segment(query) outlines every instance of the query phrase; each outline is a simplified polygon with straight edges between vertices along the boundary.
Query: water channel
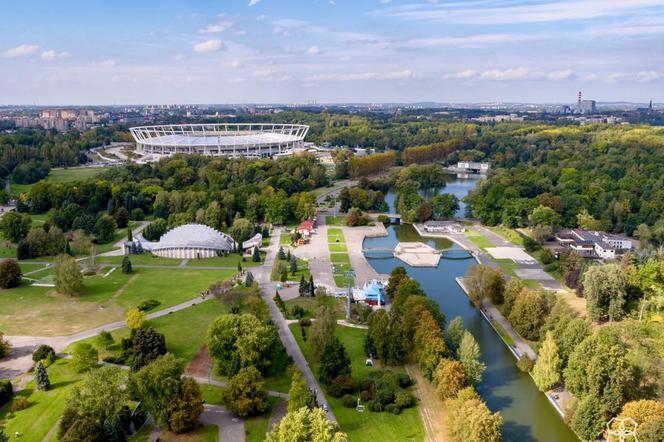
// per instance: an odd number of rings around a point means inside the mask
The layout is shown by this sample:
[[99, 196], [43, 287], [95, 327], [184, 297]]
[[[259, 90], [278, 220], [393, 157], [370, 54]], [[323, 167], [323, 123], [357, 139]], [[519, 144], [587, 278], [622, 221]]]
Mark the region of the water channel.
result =
[[[578, 440], [550, 404], [546, 398], [535, 386], [531, 378], [516, 368], [514, 358], [500, 338], [477, 310], [469, 302], [467, 297], [456, 283], [455, 278], [464, 275], [468, 266], [476, 264], [474, 260], [442, 260], [437, 268], [413, 268], [394, 258], [374, 258], [366, 257], [378, 273], [387, 274], [396, 266], [405, 266], [410, 276], [418, 280], [429, 297], [436, 300], [448, 321], [457, 316], [462, 316], [465, 326], [475, 337], [481, 348], [482, 360], [487, 366], [477, 390], [492, 411], [501, 411], [504, 420], [503, 431], [503, 440], [516, 442], [541, 441], [561, 442]], [[363, 248], [380, 247], [394, 247], [398, 241], [423, 241], [438, 249], [448, 248], [452, 251], [459, 251], [459, 247], [447, 240], [421, 238], [410, 225], [388, 226], [388, 236], [380, 238], [366, 238]], [[475, 184], [476, 180], [452, 179], [441, 192], [455, 193], [461, 199]], [[386, 199], [393, 212], [394, 195], [387, 194]]]

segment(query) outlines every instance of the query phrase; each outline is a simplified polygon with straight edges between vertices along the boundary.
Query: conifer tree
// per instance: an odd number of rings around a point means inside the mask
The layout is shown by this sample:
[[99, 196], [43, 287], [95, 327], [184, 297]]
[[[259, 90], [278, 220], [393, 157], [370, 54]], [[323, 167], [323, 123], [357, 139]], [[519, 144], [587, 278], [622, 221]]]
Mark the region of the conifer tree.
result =
[[46, 391], [50, 389], [50, 381], [45, 367], [41, 361], [36, 363], [35, 372], [35, 382], [37, 389], [42, 391]]

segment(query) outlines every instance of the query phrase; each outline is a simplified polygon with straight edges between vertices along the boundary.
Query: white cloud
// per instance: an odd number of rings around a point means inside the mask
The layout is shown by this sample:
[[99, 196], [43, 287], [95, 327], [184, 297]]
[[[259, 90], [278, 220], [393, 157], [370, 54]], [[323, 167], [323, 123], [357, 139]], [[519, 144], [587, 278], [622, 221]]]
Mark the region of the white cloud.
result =
[[238, 60], [233, 60], [227, 64], [228, 66], [234, 69], [239, 69], [244, 67], [244, 64]]
[[261, 1], [259, 0], [249, 0], [248, 6], [253, 6], [259, 3]]
[[652, 70], [644, 70], [639, 72], [629, 73], [620, 73], [610, 74], [608, 77], [609, 82], [626, 81], [636, 82], [641, 83], [646, 83], [659, 80], [664, 78], [664, 74], [660, 72]]
[[215, 52], [220, 50], [225, 49], [225, 45], [221, 40], [217, 39], [212, 39], [198, 43], [193, 46], [193, 50], [196, 52], [201, 53]]
[[209, 25], [204, 28], [199, 30], [199, 33], [204, 34], [221, 33], [233, 26], [235, 24], [231, 21], [225, 20], [219, 22], [215, 24]]
[[47, 51], [43, 51], [41, 55], [41, 59], [45, 61], [53, 61], [57, 59], [64, 59], [69, 58], [71, 57], [71, 53], [67, 52], [59, 52], [59, 53], [53, 50], [45, 50]]
[[247, 31], [245, 30], [238, 30], [233, 32], [233, 35], [238, 36], [243, 36], [247, 35]]
[[572, 20], [584, 20], [609, 16], [620, 16], [628, 13], [632, 13], [636, 10], [664, 6], [664, 0], [632, 0], [628, 1], [608, 0], [551, 0], [526, 4], [519, 2], [498, 5], [497, 2], [488, 2], [484, 0], [472, 0], [463, 2], [442, 3], [438, 5], [424, 4], [410, 4], [384, 8], [373, 12], [374, 15], [398, 18], [409, 20], [421, 20], [456, 23], [495, 24], [530, 23], [550, 22]]
[[180, 53], [176, 54], [171, 57], [173, 59], [171, 60], [178, 61], [183, 60], [185, 58], [184, 54]]
[[575, 77], [575, 74], [573, 70], [569, 69], [564, 69], [566, 70], [561, 70], [555, 71], [548, 73], [546, 77], [551, 80], [564, 80], [571, 79]]
[[6, 50], [3, 54], [4, 57], [9, 58], [15, 58], [34, 55], [37, 54], [40, 49], [40, 46], [34, 45], [23, 44], [16, 47]]
[[253, 74], [256, 77], [263, 78], [270, 77], [274, 74], [274, 70], [267, 68], [268, 69], [263, 69], [255, 70]]
[[416, 75], [410, 70], [401, 70], [403, 71], [398, 71], [383, 73], [372, 72], [344, 74], [320, 74], [311, 76], [305, 79], [316, 81], [355, 81], [378, 80], [405, 79], [414, 77]]
[[321, 51], [320, 50], [317, 46], [312, 46], [307, 49], [307, 54], [311, 55], [315, 55], [320, 54]]
[[533, 36], [506, 34], [479, 34], [475, 35], [440, 37], [416, 39], [408, 40], [397, 45], [401, 47], [412, 48], [447, 46], [481, 46], [489, 44], [509, 43], [535, 39], [536, 37]]
[[595, 80], [599, 77], [595, 74], [594, 74], [590, 73], [592, 74], [587, 74], [582, 76], [580, 79], [582, 81], [590, 81]]
[[514, 68], [502, 70], [497, 69], [489, 70], [483, 72], [479, 75], [483, 79], [502, 81], [507, 80], [514, 80], [523, 79], [529, 76], [531, 73], [529, 69], [522, 67]]
[[102, 60], [90, 62], [88, 66], [95, 67], [101, 67], [105, 68], [112, 67], [116, 66], [116, 61], [112, 59], [102, 59]]
[[268, 19], [269, 17], [267, 15], [263, 14], [256, 16], [256, 20], [259, 21], [264, 21]]
[[274, 33], [273, 34], [282, 36], [286, 37], [290, 36], [290, 32], [287, 28], [280, 26], [274, 26], [272, 32]]
[[443, 79], [468, 79], [477, 76], [477, 71], [476, 71], [472, 69], [466, 69], [455, 73], [447, 74], [443, 75]]
[[380, 0], [380, 4], [388, 4], [392, 2], [392, 0]]

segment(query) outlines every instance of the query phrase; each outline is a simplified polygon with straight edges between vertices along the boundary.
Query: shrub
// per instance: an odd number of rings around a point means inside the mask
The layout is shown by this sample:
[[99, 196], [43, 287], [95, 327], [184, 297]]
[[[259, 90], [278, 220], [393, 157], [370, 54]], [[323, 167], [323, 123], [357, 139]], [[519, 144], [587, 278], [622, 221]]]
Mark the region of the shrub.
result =
[[11, 410], [13, 413], [27, 409], [30, 405], [30, 404], [29, 400], [25, 397], [21, 396], [19, 396], [14, 399], [12, 403]]
[[299, 320], [299, 323], [300, 327], [310, 327], [312, 323], [310, 319], [308, 318], [303, 318]]
[[371, 390], [362, 390], [360, 394], [360, 399], [364, 402], [368, 402], [372, 400], [373, 400], [373, 394]]
[[555, 272], [559, 270], [559, 263], [556, 261], [544, 265], [543, 268], [546, 272]]
[[369, 411], [376, 412], [380, 412], [384, 411], [384, 407], [383, 406], [378, 400], [372, 400], [367, 403], [367, 407]]
[[536, 241], [530, 237], [526, 235], [523, 239], [523, 244], [526, 251], [527, 252], [533, 252], [539, 250], [542, 246]]
[[534, 366], [534, 362], [527, 354], [523, 354], [519, 359], [516, 364], [516, 365], [522, 372], [527, 373], [531, 372]]
[[411, 380], [410, 376], [405, 373], [398, 373], [396, 376], [396, 380], [399, 386], [404, 389], [409, 387], [414, 384], [413, 383], [412, 378]]
[[342, 403], [343, 406], [347, 408], [355, 408], [357, 403], [357, 402], [356, 398], [349, 394], [345, 394], [341, 399]]
[[0, 359], [4, 357], [9, 354], [10, 348], [11, 347], [9, 342], [5, 339], [4, 340], [4, 335], [0, 330]]
[[157, 300], [152, 299], [148, 299], [148, 300], [143, 301], [137, 306], [138, 310], [145, 312], [148, 311], [152, 310], [161, 304], [161, 302]]
[[553, 263], [555, 260], [555, 258], [553, 254], [550, 249], [544, 249], [541, 255], [541, 259], [542, 263], [546, 265], [549, 264]]
[[109, 348], [113, 345], [114, 341], [113, 337], [111, 333], [105, 330], [102, 330], [97, 336], [96, 341], [98, 345], [105, 349]]
[[11, 382], [8, 380], [0, 380], [0, 407], [8, 402], [12, 399], [13, 395], [13, 388]]
[[333, 397], [339, 398], [348, 393], [352, 393], [354, 389], [354, 383], [352, 377], [348, 375], [349, 376], [339, 376], [333, 379], [328, 388], [328, 394]]
[[74, 348], [70, 365], [75, 372], [81, 373], [97, 367], [98, 363], [98, 351], [93, 347], [90, 344], [81, 342], [77, 344]]
[[414, 396], [409, 392], [404, 390], [397, 393], [395, 396], [394, 404], [401, 409], [408, 408], [414, 406], [416, 401]]
[[48, 345], [42, 344], [35, 350], [32, 356], [32, 360], [35, 362], [46, 360], [49, 364], [53, 362], [55, 358], [55, 352], [52, 347]]
[[307, 309], [306, 311], [302, 306], [298, 305], [294, 305], [291, 310], [292, 316], [293, 316], [298, 319], [299, 319], [303, 318], [307, 313]]
[[384, 411], [389, 412], [396, 415], [400, 414], [402, 410], [401, 409], [399, 406], [393, 403], [392, 403], [390, 404], [389, 404], [384, 407]]
[[386, 215], [382, 214], [377, 217], [377, 221], [386, 225], [389, 224], [390, 224], [390, 218]]
[[135, 208], [131, 211], [130, 215], [130, 219], [139, 221], [143, 220], [145, 216], [144, 211], [140, 208]]
[[16, 287], [20, 285], [22, 277], [22, 272], [20, 267], [16, 260], [12, 259], [4, 259], [0, 264], [0, 287], [7, 289]]

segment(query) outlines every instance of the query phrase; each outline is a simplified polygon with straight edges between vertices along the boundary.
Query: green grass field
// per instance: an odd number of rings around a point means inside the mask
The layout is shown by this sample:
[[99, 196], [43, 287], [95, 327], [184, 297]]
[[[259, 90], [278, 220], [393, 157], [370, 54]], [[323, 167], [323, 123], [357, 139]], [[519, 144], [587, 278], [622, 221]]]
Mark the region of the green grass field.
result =
[[[51, 170], [45, 181], [55, 183], [61, 183], [85, 180], [94, 177], [105, 171], [105, 168], [67, 168], [51, 169]], [[10, 184], [10, 190], [12, 195], [18, 195], [21, 193], [28, 192], [35, 183], [31, 184], [18, 184], [12, 181]]]
[[474, 243], [480, 248], [484, 250], [487, 248], [493, 247], [493, 244], [486, 238], [480, 234], [472, 230], [466, 230], [465, 235]]
[[336, 298], [332, 296], [325, 296], [320, 300], [316, 298], [306, 297], [299, 297], [285, 301], [285, 305], [287, 306], [287, 319], [296, 319], [292, 314], [292, 308], [296, 305], [303, 307], [306, 311], [305, 318], [310, 318], [314, 316], [318, 308], [323, 305], [333, 308], [338, 319], [343, 319], [345, 316], [345, 300], [342, 298]]
[[222, 395], [224, 388], [212, 385], [206, 384], [199, 384], [201, 390], [203, 401], [208, 404], [217, 405], [223, 405]]
[[493, 232], [514, 244], [523, 247], [523, 237], [520, 233], [513, 229], [508, 228], [501, 226], [488, 226], [487, 228]]
[[280, 235], [280, 240], [279, 245], [283, 246], [290, 245], [291, 245], [291, 239], [292, 241], [291, 234], [289, 233], [283, 233], [283, 231]]
[[335, 264], [350, 264], [350, 258], [348, 254], [346, 253], [331, 253], [331, 262]]
[[[358, 413], [355, 408], [344, 408], [340, 399], [333, 398], [328, 396], [327, 398], [343, 431], [348, 434], [349, 441], [424, 441], [424, 428], [417, 407], [406, 409], [399, 415], [387, 413], [375, 413], [367, 410], [363, 413]], [[351, 374], [356, 379], [361, 379], [377, 368], [365, 366], [365, 357], [363, 348], [366, 330], [338, 326], [335, 333], [345, 346], [351, 361]], [[305, 357], [309, 363], [316, 377], [318, 376], [318, 366], [311, 360], [309, 343], [302, 340], [299, 324], [291, 324], [290, 328]]]
[[156, 309], [163, 309], [193, 299], [214, 282], [227, 279], [235, 274], [235, 270], [207, 270], [191, 268], [182, 269], [135, 269], [133, 274], [125, 275], [118, 269], [104, 278], [100, 276], [86, 277], [84, 280], [85, 292], [82, 297], [70, 297], [57, 294], [53, 288], [28, 286], [26, 282], [18, 288], [0, 291], [0, 296], [3, 300], [3, 307], [0, 311], [0, 330], [9, 335], [57, 336], [71, 334], [116, 321], [124, 319], [126, 310], [148, 299], [158, 299], [162, 304]]
[[491, 320], [491, 323], [496, 330], [503, 341], [508, 345], [514, 345], [514, 341], [507, 333], [501, 324], [494, 320]]
[[57, 422], [61, 416], [65, 406], [65, 400], [75, 383], [80, 380], [83, 376], [69, 370], [67, 360], [59, 359], [47, 369], [51, 384], [51, 389], [47, 391], [39, 391], [35, 389], [34, 381], [30, 381], [23, 390], [15, 395], [19, 397], [26, 397], [30, 403], [30, 407], [15, 413], [10, 413], [11, 403], [0, 409], [0, 420], [5, 420], [5, 432], [13, 437], [16, 431], [20, 434], [19, 441], [34, 442], [40, 442]]
[[343, 216], [338, 215], [336, 216], [327, 216], [325, 217], [325, 221], [326, 225], [334, 226], [338, 226], [343, 225]]
[[330, 252], [335, 253], [335, 252], [339, 253], [347, 253], [347, 248], [345, 243], [338, 242], [340, 243], [329, 243], [329, 248]]
[[268, 430], [269, 419], [273, 408], [284, 399], [273, 397], [268, 398], [270, 405], [266, 411], [261, 415], [245, 419], [245, 430], [246, 442], [261, 442], [265, 440], [265, 436]]

